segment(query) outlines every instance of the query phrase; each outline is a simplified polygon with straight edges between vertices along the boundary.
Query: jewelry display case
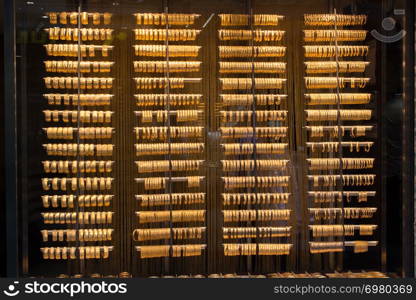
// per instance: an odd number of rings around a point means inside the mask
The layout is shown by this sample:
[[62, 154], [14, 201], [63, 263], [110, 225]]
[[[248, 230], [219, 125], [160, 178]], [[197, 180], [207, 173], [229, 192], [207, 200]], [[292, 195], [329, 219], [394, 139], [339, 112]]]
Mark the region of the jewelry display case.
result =
[[5, 57], [6, 172], [7, 271], [9, 276], [70, 277], [237, 277], [414, 277], [414, 24], [415, 6], [413, 1], [342, 0], [284, 1], [260, 0], [162, 0], [16, 1], [5, 4]]

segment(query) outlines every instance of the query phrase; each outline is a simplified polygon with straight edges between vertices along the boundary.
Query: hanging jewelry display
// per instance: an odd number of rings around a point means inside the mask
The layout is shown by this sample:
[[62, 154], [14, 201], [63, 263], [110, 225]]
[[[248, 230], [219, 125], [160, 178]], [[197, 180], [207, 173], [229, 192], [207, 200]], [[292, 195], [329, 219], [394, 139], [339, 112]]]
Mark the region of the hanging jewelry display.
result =
[[[377, 195], [374, 191], [375, 175], [373, 174], [375, 159], [372, 157], [374, 142], [369, 141], [369, 133], [374, 129], [370, 122], [373, 118], [372, 94], [363, 92], [372, 80], [364, 75], [370, 63], [365, 59], [369, 48], [358, 44], [366, 39], [367, 31], [355, 28], [366, 24], [366, 15], [341, 15], [340, 14], [305, 15], [304, 41], [314, 45], [305, 45], [305, 86], [307, 91], [305, 95], [306, 147], [308, 155], [307, 162], [309, 190], [307, 195], [310, 206], [309, 212], [313, 218], [313, 225], [308, 226], [311, 233], [309, 247], [311, 254], [342, 252], [349, 246], [354, 247], [354, 253], [368, 252], [368, 246], [375, 246], [379, 243], [372, 241], [346, 241], [357, 236], [372, 238], [377, 225], [367, 224], [378, 210], [373, 207], [354, 207], [355, 203], [370, 202]], [[352, 224], [358, 221], [363, 224]], [[348, 26], [356, 26], [350, 30]]]
[[[43, 78], [48, 92], [44, 96], [49, 107], [43, 111], [45, 125], [44, 130], [47, 140], [44, 146], [47, 157], [42, 163], [45, 174], [41, 181], [43, 190], [42, 205], [45, 210], [42, 214], [44, 225], [49, 228], [41, 230], [43, 242], [52, 243], [40, 248], [43, 259], [66, 260], [108, 260], [113, 249], [113, 203], [115, 199], [113, 192], [115, 162], [113, 158], [113, 138], [115, 131], [112, 125], [115, 112], [111, 110], [112, 92], [115, 82], [113, 77], [114, 63], [112, 59], [113, 46], [109, 45], [113, 34], [111, 13], [65, 12], [48, 12], [47, 16], [54, 27], [45, 29], [51, 41], [57, 42], [45, 45], [47, 58], [44, 62], [45, 71], [49, 74]], [[52, 208], [53, 212], [45, 211]]]
[[[40, 256], [46, 265], [58, 262], [69, 270], [61, 277], [78, 276], [103, 277], [107, 274], [124, 278], [136, 276], [233, 278], [238, 277], [268, 277], [272, 278], [303, 277], [383, 277], [382, 273], [373, 272], [324, 274], [320, 273], [293, 274], [291, 270], [344, 270], [365, 261], [378, 261], [386, 245], [382, 238], [385, 228], [382, 180], [382, 139], [376, 141], [376, 134], [383, 131], [384, 106], [377, 107], [385, 95], [377, 89], [374, 76], [378, 70], [379, 54], [370, 41], [366, 15], [329, 14], [305, 14], [303, 29], [295, 17], [309, 5], [301, 3], [293, 13], [281, 7], [287, 18], [278, 14], [262, 14], [270, 9], [248, 1], [245, 14], [213, 13], [203, 5], [200, 15], [175, 5], [175, 8], [188, 13], [169, 12], [172, 3], [163, 0], [164, 11], [149, 13], [153, 3], [134, 14], [121, 3], [107, 7], [117, 14], [102, 12], [82, 12], [84, 4], [78, 3], [79, 12], [48, 12], [44, 18], [52, 24], [41, 30], [48, 41], [42, 48], [46, 57], [40, 61], [43, 93], [39, 131], [42, 135], [42, 158], [38, 160], [42, 173], [38, 180], [41, 205]], [[244, 8], [232, 7], [227, 11], [236, 12]]]
[[[135, 113], [138, 126], [134, 130], [136, 138], [137, 174], [136, 183], [139, 189], [136, 198], [140, 209], [135, 213], [139, 227], [133, 232], [133, 240], [140, 243], [136, 248], [141, 259], [164, 257], [185, 257], [201, 256], [206, 245], [201, 243], [205, 238], [205, 209], [206, 195], [204, 191], [204, 156], [205, 148], [203, 124], [204, 116], [202, 95], [194, 92], [203, 80], [194, 76], [202, 73], [202, 63], [199, 59], [200, 46], [189, 44], [196, 43], [200, 30], [190, 29], [200, 16], [193, 14], [150, 13], [139, 13], [134, 15], [139, 29], [134, 29], [136, 41], [152, 41], [152, 45], [133, 45], [137, 60], [133, 62], [135, 74], [140, 77], [134, 78], [138, 92], [135, 96], [138, 109]], [[148, 244], [155, 241], [161, 245]]]
[[[286, 63], [280, 60], [285, 58], [286, 48], [283, 44], [284, 31], [277, 29], [284, 17], [277, 15], [249, 15], [219, 14], [221, 25], [228, 28], [218, 30], [219, 42], [219, 68], [221, 92], [219, 100], [221, 105], [220, 116], [221, 149], [224, 155], [221, 163], [223, 175], [221, 179], [223, 188], [222, 199], [224, 224], [223, 231], [223, 250], [225, 256], [248, 256], [289, 255], [292, 247], [290, 222], [291, 210], [286, 208], [291, 198], [289, 191], [289, 169], [290, 161], [287, 157], [288, 149], [288, 125], [287, 96], [278, 92], [286, 90]], [[230, 41], [245, 41], [246, 46], [227, 45]], [[273, 206], [279, 204], [279, 208]]]

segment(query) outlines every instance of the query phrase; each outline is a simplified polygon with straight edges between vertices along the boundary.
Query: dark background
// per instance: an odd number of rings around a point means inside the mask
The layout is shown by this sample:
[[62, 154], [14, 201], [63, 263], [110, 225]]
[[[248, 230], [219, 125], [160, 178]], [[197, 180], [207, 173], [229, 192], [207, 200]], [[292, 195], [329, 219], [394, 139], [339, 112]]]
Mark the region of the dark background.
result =
[[[0, 276], [5, 276], [5, 268], [6, 256], [5, 254], [6, 238], [5, 209], [4, 186], [5, 171], [4, 166], [4, 125], [1, 121], [0, 144], [0, 191], [1, 195], [0, 206], [0, 238], [3, 242], [0, 243]], [[3, 116], [4, 114], [4, 74], [3, 43], [4, 36], [3, 27], [4, 29], [3, 20], [3, 11], [4, 1], [8, 0], [2, 0], [0, 3], [0, 95], [0, 99], [2, 99], [0, 102], [0, 115]]]

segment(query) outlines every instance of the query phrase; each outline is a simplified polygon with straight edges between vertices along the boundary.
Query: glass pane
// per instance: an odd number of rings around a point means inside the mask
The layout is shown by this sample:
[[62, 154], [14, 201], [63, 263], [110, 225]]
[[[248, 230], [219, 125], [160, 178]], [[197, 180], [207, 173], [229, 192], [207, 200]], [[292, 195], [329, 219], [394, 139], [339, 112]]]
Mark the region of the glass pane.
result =
[[[414, 12], [394, 9], [409, 7], [410, 1], [326, 1], [219, 0], [201, 1], [83, 1], [82, 5], [40, 0], [36, 1], [16, 1], [17, 39], [17, 76], [19, 135], [19, 198], [22, 229], [21, 248], [22, 274], [33, 276], [175, 276], [232, 274], [280, 277], [301, 272], [310, 272], [299, 276], [346, 276], [347, 271], [381, 271], [403, 275], [412, 252], [408, 246], [411, 206], [408, 159], [413, 154], [408, 144], [411, 139], [409, 89], [413, 86], [408, 77], [413, 47], [403, 35]], [[365, 273], [360, 276], [381, 276], [377, 273]]]

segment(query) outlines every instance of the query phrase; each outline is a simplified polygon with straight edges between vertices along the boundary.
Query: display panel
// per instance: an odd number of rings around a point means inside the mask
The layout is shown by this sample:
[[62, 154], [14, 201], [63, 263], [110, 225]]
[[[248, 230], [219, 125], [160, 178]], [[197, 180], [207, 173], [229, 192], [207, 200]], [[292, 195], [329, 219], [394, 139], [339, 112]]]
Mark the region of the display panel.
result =
[[[395, 138], [395, 133], [385, 129], [393, 102], [404, 102], [404, 98], [389, 98], [392, 91], [403, 94], [408, 78], [387, 84], [385, 71], [389, 56], [385, 42], [376, 39], [370, 31], [383, 21], [385, 8], [377, 1], [316, 1], [293, 4], [289, 1], [226, 1], [183, 1], [88, 1], [67, 6], [17, 1], [19, 24], [19, 97], [21, 144], [22, 184], [22, 223], [24, 234], [22, 274], [40, 276], [199, 276], [226, 277], [254, 275], [275, 277], [366, 276], [380, 277], [390, 272], [404, 276], [408, 250], [403, 238], [388, 230], [407, 220], [403, 205], [411, 200], [403, 197], [413, 188], [404, 185], [402, 174], [389, 175], [387, 142]], [[404, 125], [410, 113], [406, 109], [395, 121], [403, 132], [410, 130]], [[24, 30], [34, 30], [35, 40], [25, 38]], [[400, 213], [389, 219], [387, 211], [391, 208]], [[393, 191], [400, 195], [399, 201], [391, 200]], [[342, 274], [351, 270], [362, 274]], [[405, 74], [407, 66], [400, 65], [401, 71]], [[28, 50], [36, 57], [28, 59]]]
[[[370, 83], [371, 78], [365, 77], [366, 69], [370, 63], [366, 60], [370, 48], [359, 44], [366, 40], [367, 31], [358, 28], [366, 25], [367, 15], [339, 15], [334, 8], [334, 14], [309, 14], [304, 16], [305, 24], [304, 37], [305, 47], [305, 89], [309, 92], [305, 96], [306, 147], [308, 151], [307, 160], [309, 188], [306, 195], [310, 200], [308, 209], [313, 219], [309, 228], [312, 234], [309, 244], [310, 254], [333, 253], [340, 253], [347, 251], [347, 247], [353, 247], [353, 253], [368, 253], [370, 248], [378, 245], [379, 240], [371, 240], [378, 225], [371, 222], [379, 208], [370, 201], [376, 197], [375, 184], [377, 176], [374, 171], [375, 160], [374, 156], [374, 143], [371, 139], [375, 126], [371, 122], [375, 116], [371, 108], [372, 94], [363, 92]], [[355, 236], [359, 236], [358, 240], [353, 240]]]

